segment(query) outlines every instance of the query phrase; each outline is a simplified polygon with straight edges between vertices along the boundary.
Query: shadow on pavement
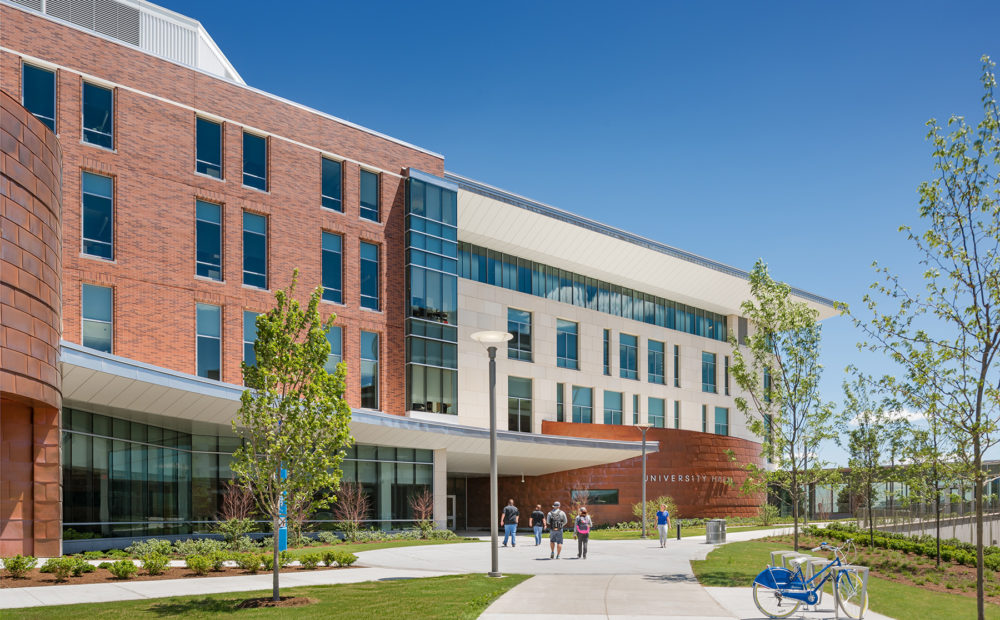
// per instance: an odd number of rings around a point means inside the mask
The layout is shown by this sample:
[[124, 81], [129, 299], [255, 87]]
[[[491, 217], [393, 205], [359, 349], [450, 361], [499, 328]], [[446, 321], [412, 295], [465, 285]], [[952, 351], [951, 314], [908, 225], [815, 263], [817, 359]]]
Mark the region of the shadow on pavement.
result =
[[692, 583], [697, 584], [699, 581], [689, 574], [679, 573], [673, 574], [649, 575], [644, 575], [643, 580], [662, 583]]

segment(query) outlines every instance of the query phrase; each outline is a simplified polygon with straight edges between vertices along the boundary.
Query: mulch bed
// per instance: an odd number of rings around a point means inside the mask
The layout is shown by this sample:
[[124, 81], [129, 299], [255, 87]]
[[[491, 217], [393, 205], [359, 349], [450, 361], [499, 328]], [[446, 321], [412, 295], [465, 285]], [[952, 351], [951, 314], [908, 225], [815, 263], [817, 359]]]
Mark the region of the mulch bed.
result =
[[[33, 569], [26, 577], [18, 579], [12, 578], [5, 571], [0, 578], [0, 588], [38, 587], [42, 586], [105, 583], [120, 583], [132, 581], [139, 581], [189, 578], [204, 578], [251, 575], [238, 567], [226, 567], [220, 571], [210, 571], [207, 575], [199, 576], [186, 567], [168, 568], [162, 575], [152, 576], [146, 574], [140, 567], [137, 573], [131, 579], [121, 580], [114, 577], [109, 570], [98, 568], [93, 572], [84, 574], [79, 577], [68, 577], [66, 581], [57, 584], [54, 576], [49, 573], [40, 573], [37, 569]], [[282, 568], [282, 573], [309, 572], [297, 567]], [[314, 571], [340, 570], [352, 567], [317, 567]], [[257, 574], [270, 575], [270, 571], [261, 570]]]
[[284, 596], [275, 601], [271, 598], [264, 597], [244, 600], [236, 606], [239, 609], [248, 609], [277, 607], [297, 607], [319, 603], [318, 599], [307, 597], [294, 597]]

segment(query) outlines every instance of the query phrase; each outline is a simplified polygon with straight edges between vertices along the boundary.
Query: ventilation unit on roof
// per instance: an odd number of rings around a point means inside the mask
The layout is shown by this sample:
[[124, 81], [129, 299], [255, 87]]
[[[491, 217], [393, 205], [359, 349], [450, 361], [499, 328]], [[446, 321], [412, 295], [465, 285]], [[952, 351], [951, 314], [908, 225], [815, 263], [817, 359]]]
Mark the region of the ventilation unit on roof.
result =
[[47, 0], [44, 12], [52, 16], [134, 45], [140, 45], [140, 11], [136, 8], [111, 0]]
[[38, 11], [42, 11], [42, 0], [11, 0], [13, 3], [24, 6], [31, 9]]

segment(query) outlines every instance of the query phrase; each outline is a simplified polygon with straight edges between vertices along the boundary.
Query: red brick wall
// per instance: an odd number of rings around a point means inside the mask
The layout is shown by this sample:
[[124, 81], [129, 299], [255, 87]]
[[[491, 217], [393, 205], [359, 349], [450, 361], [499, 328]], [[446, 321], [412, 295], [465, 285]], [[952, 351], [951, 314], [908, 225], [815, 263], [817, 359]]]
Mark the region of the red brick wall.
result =
[[[347, 396], [351, 406], [360, 406], [359, 355], [360, 330], [381, 333], [381, 409], [400, 414], [404, 411], [403, 375], [386, 370], [404, 368], [403, 331], [404, 275], [402, 270], [404, 185], [399, 175], [407, 166], [442, 175], [442, 159], [244, 88], [7, 6], [0, 6], [2, 46], [66, 67], [58, 72], [57, 132], [63, 144], [64, 248], [64, 339], [80, 343], [80, 287], [83, 282], [115, 286], [114, 354], [188, 373], [195, 373], [195, 303], [223, 305], [223, 381], [241, 384], [242, 311], [266, 311], [273, 303], [272, 293], [242, 286], [242, 211], [269, 215], [268, 277], [271, 291], [289, 285], [293, 269], [298, 268], [301, 298], [321, 283], [321, 230], [344, 235], [344, 305], [323, 304], [324, 316], [335, 311], [344, 332], [344, 358], [348, 365]], [[115, 262], [81, 257], [80, 170], [86, 169], [115, 177]], [[115, 152], [81, 143], [81, 85], [84, 73], [116, 83]], [[224, 204], [223, 283], [195, 279], [194, 216], [196, 198]], [[224, 125], [224, 182], [194, 174], [195, 112], [191, 108], [231, 120]], [[269, 140], [269, 193], [242, 187], [242, 131], [244, 126], [274, 134]], [[360, 309], [359, 240], [381, 245], [381, 313]], [[315, 148], [344, 157], [344, 214], [325, 210], [320, 207], [320, 154]], [[382, 224], [359, 219], [359, 163], [381, 169]], [[20, 96], [21, 58], [9, 52], [0, 54], [0, 88]]]
[[61, 210], [60, 197], [60, 146], [55, 136], [8, 95], [0, 91], [0, 282], [0, 556], [16, 554], [59, 555], [61, 531], [59, 438], [60, 378], [57, 362], [60, 333]]
[[[759, 462], [760, 444], [741, 439], [693, 431], [652, 428], [647, 433], [647, 441], [659, 443], [659, 452], [647, 453], [647, 499], [652, 500], [661, 495], [669, 495], [675, 500], [678, 514], [683, 518], [700, 517], [748, 516], [755, 515], [764, 495], [743, 495], [738, 488], [746, 476], [738, 464], [754, 461]], [[571, 489], [618, 489], [619, 505], [593, 505], [588, 508], [596, 523], [612, 523], [634, 520], [632, 505], [641, 502], [642, 459], [638, 457], [606, 465], [572, 470], [541, 476], [513, 477], [500, 477], [499, 482], [500, 504], [505, 505], [508, 498], [514, 498], [523, 514], [539, 504], [548, 509], [555, 500], [566, 506], [571, 506]], [[548, 434], [614, 440], [640, 441], [642, 432], [635, 427], [543, 421], [542, 432]], [[489, 505], [488, 478], [469, 479], [469, 526], [487, 526], [486, 515]], [[731, 449], [737, 457], [735, 464], [724, 453]]]

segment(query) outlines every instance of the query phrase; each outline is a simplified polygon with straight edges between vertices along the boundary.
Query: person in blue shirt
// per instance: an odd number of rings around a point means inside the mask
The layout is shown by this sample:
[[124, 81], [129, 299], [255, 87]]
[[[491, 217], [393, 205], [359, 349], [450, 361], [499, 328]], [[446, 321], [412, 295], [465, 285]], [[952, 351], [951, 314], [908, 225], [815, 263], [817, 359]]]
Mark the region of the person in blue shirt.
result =
[[660, 547], [664, 548], [669, 535], [670, 519], [669, 513], [665, 504], [660, 504], [660, 510], [656, 512], [657, 522], [657, 526], [659, 533]]

